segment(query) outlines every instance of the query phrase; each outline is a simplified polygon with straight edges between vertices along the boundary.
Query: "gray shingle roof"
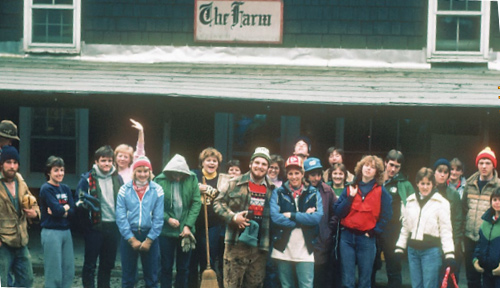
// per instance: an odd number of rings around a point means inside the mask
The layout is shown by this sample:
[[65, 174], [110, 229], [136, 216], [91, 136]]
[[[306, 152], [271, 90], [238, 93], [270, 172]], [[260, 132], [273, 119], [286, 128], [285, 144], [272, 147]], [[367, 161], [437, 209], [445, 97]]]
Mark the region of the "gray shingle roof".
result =
[[261, 66], [239, 65], [181, 64], [158, 63], [154, 64], [143, 64], [96, 62], [62, 59], [51, 57], [32, 57], [20, 58], [0, 57], [0, 91], [33, 91], [67, 93], [108, 94], [127, 94], [226, 99], [342, 105], [450, 106], [481, 107], [500, 107], [500, 72], [480, 69], [429, 69], [431, 70], [316, 67]]

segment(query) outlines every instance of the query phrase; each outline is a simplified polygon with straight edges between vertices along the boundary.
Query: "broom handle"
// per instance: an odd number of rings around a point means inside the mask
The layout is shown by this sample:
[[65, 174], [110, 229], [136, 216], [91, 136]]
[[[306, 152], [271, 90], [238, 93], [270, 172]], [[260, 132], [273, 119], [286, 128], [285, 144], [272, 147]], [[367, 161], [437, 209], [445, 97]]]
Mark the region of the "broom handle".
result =
[[206, 242], [207, 260], [207, 269], [211, 269], [210, 265], [210, 261], [209, 242], [209, 235], [208, 228], [207, 203], [207, 196], [208, 195], [204, 194], [204, 207], [205, 225]]

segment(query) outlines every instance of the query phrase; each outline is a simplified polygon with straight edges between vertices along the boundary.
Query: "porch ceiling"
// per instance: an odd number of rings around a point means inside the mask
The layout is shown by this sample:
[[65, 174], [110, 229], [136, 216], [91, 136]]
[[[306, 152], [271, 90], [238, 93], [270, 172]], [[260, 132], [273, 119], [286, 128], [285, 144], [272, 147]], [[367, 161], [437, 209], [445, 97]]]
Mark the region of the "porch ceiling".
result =
[[500, 72], [480, 69], [440, 69], [422, 70], [400, 69], [372, 69], [328, 67], [247, 66], [241, 65], [177, 64], [156, 63], [152, 64], [144, 64], [93, 62], [45, 57], [26, 57], [22, 58], [0, 57], [0, 91], [32, 91], [80, 94], [124, 94], [245, 100], [346, 105], [450, 106], [477, 107], [500, 107]]

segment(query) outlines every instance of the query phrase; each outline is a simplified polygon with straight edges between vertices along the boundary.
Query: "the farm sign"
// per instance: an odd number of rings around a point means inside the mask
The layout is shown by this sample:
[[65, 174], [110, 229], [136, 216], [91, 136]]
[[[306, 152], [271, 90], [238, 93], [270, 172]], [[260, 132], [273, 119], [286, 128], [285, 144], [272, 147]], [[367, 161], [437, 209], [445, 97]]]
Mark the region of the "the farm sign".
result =
[[229, 42], [274, 43], [278, 44], [282, 42], [283, 4], [282, 0], [261, 0], [239, 1], [217, 0], [208, 1], [204, 0], [195, 0], [195, 41], [212, 42]]

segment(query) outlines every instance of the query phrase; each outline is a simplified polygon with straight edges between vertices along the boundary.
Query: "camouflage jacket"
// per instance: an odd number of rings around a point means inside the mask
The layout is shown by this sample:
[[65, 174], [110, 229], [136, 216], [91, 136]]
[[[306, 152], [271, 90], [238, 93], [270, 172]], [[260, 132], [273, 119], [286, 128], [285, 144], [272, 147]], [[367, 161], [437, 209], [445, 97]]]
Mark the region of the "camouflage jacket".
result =
[[[239, 212], [247, 210], [250, 204], [250, 200], [251, 196], [248, 189], [248, 183], [250, 180], [250, 172], [230, 180], [226, 188], [221, 189], [220, 193], [214, 201], [214, 209], [215, 213], [224, 218], [226, 225], [226, 230], [225, 243], [230, 244], [237, 244], [239, 236], [242, 231], [232, 222], [234, 215]], [[260, 225], [259, 232], [260, 238], [258, 242], [258, 249], [268, 251], [269, 247], [270, 207], [269, 201], [274, 187], [267, 177], [265, 179], [265, 185], [267, 186], [266, 199], [263, 214], [262, 224]]]

